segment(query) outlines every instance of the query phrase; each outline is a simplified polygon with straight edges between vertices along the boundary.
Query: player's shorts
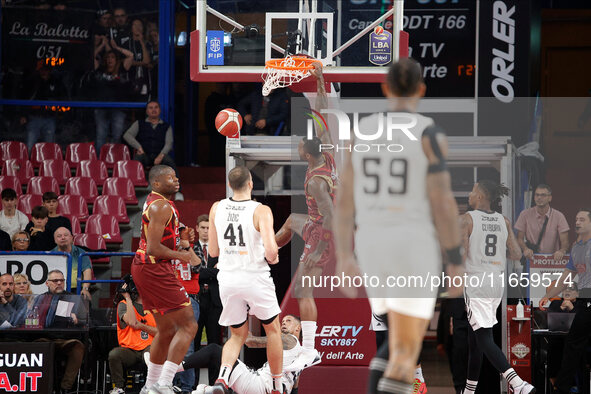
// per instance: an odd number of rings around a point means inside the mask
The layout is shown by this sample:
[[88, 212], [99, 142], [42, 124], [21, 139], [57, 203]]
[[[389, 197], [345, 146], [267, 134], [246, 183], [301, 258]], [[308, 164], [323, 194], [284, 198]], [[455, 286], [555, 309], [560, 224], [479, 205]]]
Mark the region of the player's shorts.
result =
[[[468, 319], [473, 331], [482, 328], [489, 328], [494, 326], [497, 322], [496, 316], [498, 307], [501, 303], [504, 292], [504, 287], [499, 283], [494, 283], [493, 287], [490, 282], [485, 281], [484, 283], [479, 283], [478, 287], [465, 287], [464, 291], [464, 295]], [[475, 274], [479, 277], [489, 278], [487, 274], [481, 275]]]
[[243, 323], [248, 318], [248, 314], [256, 316], [259, 320], [268, 320], [281, 312], [275, 291], [275, 286], [271, 276], [270, 272], [258, 272], [254, 273], [244, 272], [230, 272], [220, 271], [218, 274], [219, 292], [223, 308], [219, 320], [219, 324], [223, 326], [229, 326]]
[[144, 309], [148, 310], [154, 313], [164, 314], [187, 306], [191, 306], [191, 302], [185, 289], [176, 277], [172, 264], [168, 263], [159, 263], [149, 264], [141, 263], [136, 253], [131, 268], [131, 273], [135, 284], [142, 298]]
[[432, 318], [436, 302], [436, 297], [430, 298], [371, 298], [369, 299], [372, 310], [376, 314], [381, 315], [385, 314], [389, 311], [393, 311], [403, 315], [428, 320]]
[[[300, 258], [300, 262], [303, 262], [308, 255], [316, 250], [319, 242], [322, 241], [322, 235], [324, 231], [321, 224], [318, 224], [308, 220], [304, 225], [302, 232], [302, 238], [305, 243], [304, 249]], [[331, 263], [336, 261], [334, 242], [332, 238], [331, 238], [320, 259], [316, 265], [320, 267], [324, 267]]]
[[273, 382], [268, 382], [270, 375], [266, 377], [266, 374], [260, 374], [261, 370], [254, 371], [246, 366], [242, 361], [238, 360], [238, 362], [232, 371], [229, 380], [229, 386], [234, 392], [242, 394], [265, 394], [268, 392], [267, 387]]

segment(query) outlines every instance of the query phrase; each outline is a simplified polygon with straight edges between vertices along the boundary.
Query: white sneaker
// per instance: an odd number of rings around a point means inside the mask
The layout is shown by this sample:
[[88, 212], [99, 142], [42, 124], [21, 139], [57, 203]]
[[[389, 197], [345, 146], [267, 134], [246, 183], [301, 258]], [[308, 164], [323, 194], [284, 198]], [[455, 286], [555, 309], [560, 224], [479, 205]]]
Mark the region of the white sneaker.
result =
[[536, 392], [536, 388], [532, 385], [525, 381], [522, 381], [524, 382], [520, 385], [516, 387], [512, 388], [513, 394], [533, 394]]
[[192, 394], [203, 394], [205, 393], [205, 389], [209, 386], [205, 384], [200, 384], [195, 388], [197, 389], [193, 391]]
[[150, 394], [176, 394], [175, 390], [174, 390], [172, 385], [160, 385], [157, 383], [151, 387], [148, 392]]
[[108, 392], [110, 393], [108, 394], [123, 394], [126, 392], [121, 388], [114, 388]]
[[145, 386], [143, 386], [142, 389], [141, 389], [139, 394], [149, 394], [149, 388]]

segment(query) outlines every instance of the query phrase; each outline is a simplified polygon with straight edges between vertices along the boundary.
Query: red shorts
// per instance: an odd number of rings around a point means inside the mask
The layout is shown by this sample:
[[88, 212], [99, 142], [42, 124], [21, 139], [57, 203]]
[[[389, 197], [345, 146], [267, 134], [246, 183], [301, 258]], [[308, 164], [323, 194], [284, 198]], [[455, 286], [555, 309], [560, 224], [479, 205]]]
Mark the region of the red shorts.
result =
[[137, 253], [131, 266], [131, 272], [133, 280], [142, 298], [144, 309], [148, 310], [154, 313], [158, 313], [162, 314], [179, 309], [186, 306], [191, 306], [191, 302], [185, 289], [176, 277], [172, 263], [141, 263]]
[[[318, 244], [322, 239], [322, 235], [324, 231], [321, 224], [319, 224], [309, 221], [307, 221], [304, 226], [302, 232], [302, 237], [305, 243], [303, 252], [300, 258], [300, 262], [303, 262], [308, 255], [316, 250]], [[333, 238], [331, 237], [320, 259], [316, 265], [320, 267], [324, 267], [333, 262], [336, 261], [335, 256], [335, 251]]]

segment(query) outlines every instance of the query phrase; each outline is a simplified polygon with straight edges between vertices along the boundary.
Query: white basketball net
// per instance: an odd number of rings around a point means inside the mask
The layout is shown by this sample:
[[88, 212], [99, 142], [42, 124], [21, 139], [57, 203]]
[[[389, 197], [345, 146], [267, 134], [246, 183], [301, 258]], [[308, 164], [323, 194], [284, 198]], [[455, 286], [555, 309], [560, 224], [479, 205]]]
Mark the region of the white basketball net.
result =
[[299, 82], [310, 75], [310, 70], [306, 69], [298, 69], [294, 67], [303, 67], [308, 65], [309, 63], [302, 59], [294, 58], [289, 56], [278, 62], [277, 67], [270, 67], [267, 65], [262, 76], [264, 83], [262, 90], [263, 96], [268, 96], [273, 89], [283, 88]]

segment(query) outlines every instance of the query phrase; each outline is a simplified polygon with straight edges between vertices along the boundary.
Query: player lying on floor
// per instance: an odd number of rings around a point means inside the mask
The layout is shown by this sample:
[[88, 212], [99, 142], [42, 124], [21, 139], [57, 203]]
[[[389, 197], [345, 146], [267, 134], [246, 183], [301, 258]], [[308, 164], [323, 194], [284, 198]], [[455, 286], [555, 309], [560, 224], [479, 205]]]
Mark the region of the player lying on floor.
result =
[[[283, 388], [283, 393], [290, 394], [297, 394], [297, 388], [299, 376], [304, 369], [320, 363], [321, 359], [316, 349], [304, 349], [300, 344], [301, 326], [299, 317], [287, 315], [282, 319], [281, 326], [283, 349], [283, 374], [282, 378]], [[238, 360], [234, 366], [229, 379], [229, 386], [236, 394], [266, 394], [271, 392], [273, 379], [267, 362], [262, 367], [255, 371], [246, 366], [242, 361]], [[205, 368], [211, 363], [220, 363], [222, 348], [215, 344], [211, 344], [189, 356], [180, 364], [178, 372], [192, 368]], [[266, 346], [266, 337], [249, 336], [246, 341], [246, 346], [253, 348], [261, 348]], [[209, 386], [200, 384], [192, 394], [203, 394]]]

